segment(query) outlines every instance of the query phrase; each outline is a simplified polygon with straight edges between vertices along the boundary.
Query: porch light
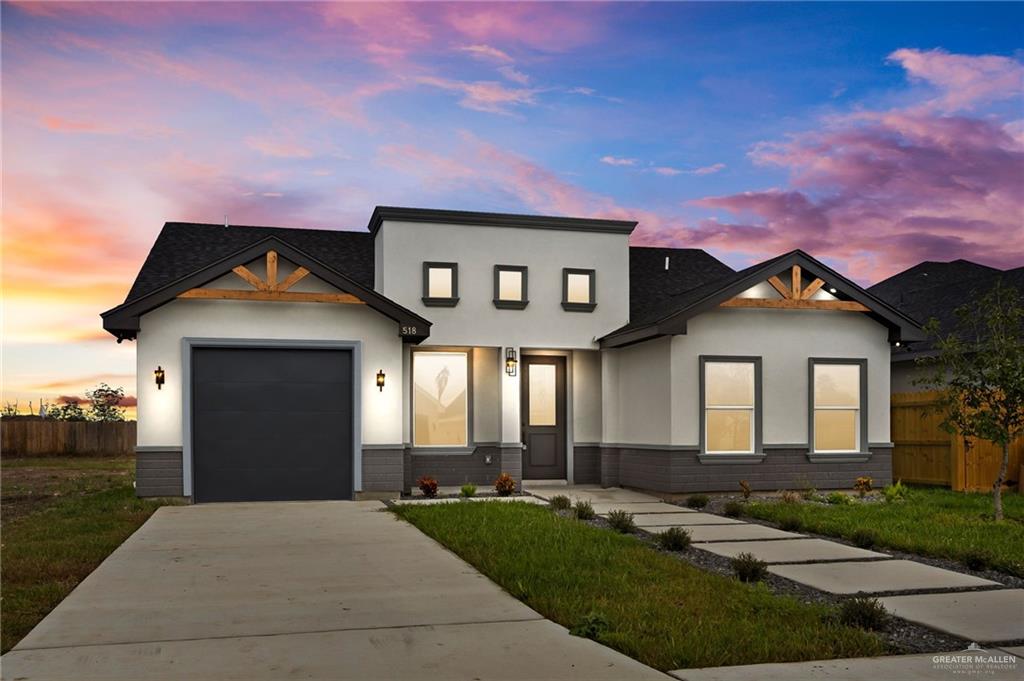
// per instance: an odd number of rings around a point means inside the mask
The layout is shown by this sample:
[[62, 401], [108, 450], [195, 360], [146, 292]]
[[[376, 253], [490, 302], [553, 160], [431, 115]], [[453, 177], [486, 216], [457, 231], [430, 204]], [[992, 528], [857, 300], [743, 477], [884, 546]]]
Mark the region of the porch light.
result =
[[831, 294], [835, 294], [837, 293], [837, 289], [834, 287], [830, 287], [829, 289], [829, 293]]
[[154, 379], [156, 385], [159, 391], [165, 382], [165, 372], [159, 364], [154, 373]]
[[376, 377], [376, 385], [382, 393], [385, 383], [385, 374], [382, 369], [377, 372]]
[[508, 348], [506, 353], [505, 364], [505, 369], [508, 376], [512, 377], [516, 376], [517, 368], [517, 364], [516, 351], [512, 348]]

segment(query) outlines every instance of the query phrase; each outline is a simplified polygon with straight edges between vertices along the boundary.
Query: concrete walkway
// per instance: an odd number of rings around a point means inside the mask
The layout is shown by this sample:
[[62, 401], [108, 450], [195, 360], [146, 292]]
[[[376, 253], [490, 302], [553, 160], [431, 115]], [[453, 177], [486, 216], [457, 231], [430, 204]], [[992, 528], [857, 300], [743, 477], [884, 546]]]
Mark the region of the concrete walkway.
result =
[[83, 582], [19, 644], [2, 659], [2, 679], [132, 679], [269, 679], [292, 678], [347, 679], [665, 679], [669, 677], [595, 642], [573, 636], [507, 594], [481, 574], [411, 526], [384, 512], [380, 502], [312, 502], [304, 503], [218, 504], [162, 508]]
[[[885, 553], [860, 549], [836, 542], [697, 511], [668, 504], [653, 496], [630, 490], [592, 486], [528, 487], [531, 493], [546, 499], [556, 494], [591, 501], [598, 514], [604, 516], [611, 510], [622, 509], [633, 513], [637, 528], [653, 533], [679, 526], [689, 531], [696, 548], [727, 557], [747, 552], [769, 564], [769, 572], [825, 592], [843, 595], [857, 594], [880, 595], [904, 591], [919, 593], [881, 597], [882, 604], [896, 616], [978, 643], [999, 644], [1024, 640], [1024, 590], [1007, 588], [996, 582], [908, 560], [897, 560]], [[720, 678], [713, 675], [693, 678]], [[847, 678], [827, 675], [820, 678]]]

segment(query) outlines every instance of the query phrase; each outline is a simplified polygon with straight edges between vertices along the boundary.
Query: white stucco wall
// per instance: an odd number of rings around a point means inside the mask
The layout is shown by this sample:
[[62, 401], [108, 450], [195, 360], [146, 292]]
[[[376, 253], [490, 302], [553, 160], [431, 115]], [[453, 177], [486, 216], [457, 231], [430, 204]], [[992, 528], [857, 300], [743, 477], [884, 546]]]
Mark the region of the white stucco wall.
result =
[[[671, 343], [671, 443], [677, 445], [699, 445], [699, 355], [746, 355], [762, 357], [763, 387], [763, 438], [765, 444], [806, 444], [808, 415], [808, 357], [866, 358], [868, 369], [868, 438], [871, 443], [889, 443], [890, 348], [886, 328], [861, 313], [826, 311], [735, 309], [718, 309], [688, 320], [686, 334], [673, 337]], [[635, 399], [641, 399], [638, 389]]]
[[[340, 304], [255, 302], [226, 300], [175, 300], [143, 316], [137, 341], [138, 401], [138, 445], [143, 446], [181, 446], [183, 434], [182, 394], [182, 338], [215, 338], [362, 341], [362, 367], [357, 379], [362, 387], [362, 443], [367, 444], [397, 444], [402, 442], [402, 388], [403, 384], [402, 345], [395, 322], [364, 305]], [[311, 275], [295, 286], [294, 290], [333, 290]], [[158, 391], [150, 377], [158, 364], [166, 371], [166, 384]], [[230, 275], [210, 285], [239, 288], [237, 276]], [[374, 382], [378, 369], [383, 369], [387, 377], [384, 391], [379, 391]], [[278, 277], [282, 279], [292, 270], [283, 264]], [[254, 272], [260, 269], [259, 263], [251, 263]]]
[[572, 392], [574, 441], [581, 443], [597, 443], [601, 441], [602, 433], [602, 396], [601, 353], [597, 351], [572, 351]]
[[674, 415], [671, 408], [672, 378], [670, 371], [671, 361], [671, 338], [664, 337], [624, 348], [604, 351], [606, 358], [603, 368], [609, 381], [605, 384], [603, 411], [603, 442], [608, 443], [651, 444], [666, 444], [670, 442], [672, 420]]
[[[385, 221], [376, 236], [377, 287], [381, 293], [432, 321], [430, 344], [474, 346], [596, 349], [595, 339], [628, 322], [629, 278], [628, 235], [618, 234], [519, 228], [410, 223]], [[459, 266], [459, 303], [455, 308], [429, 307], [422, 304], [422, 265], [423, 261], [457, 262]], [[528, 306], [522, 310], [497, 309], [493, 304], [493, 268], [495, 264], [528, 266]], [[562, 268], [596, 269], [596, 308], [592, 313], [568, 312], [562, 309]]]

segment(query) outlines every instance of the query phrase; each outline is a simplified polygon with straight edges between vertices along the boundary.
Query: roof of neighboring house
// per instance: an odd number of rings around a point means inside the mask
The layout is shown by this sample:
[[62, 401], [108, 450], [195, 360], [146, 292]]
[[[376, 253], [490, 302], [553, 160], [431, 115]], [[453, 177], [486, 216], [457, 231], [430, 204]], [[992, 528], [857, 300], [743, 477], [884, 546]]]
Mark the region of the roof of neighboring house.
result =
[[616, 233], [629, 235], [635, 228], [638, 222], [630, 220], [620, 220], [481, 212], [381, 206], [376, 206], [366, 227], [371, 235], [375, 235], [385, 220], [405, 222], [413, 222], [483, 226], [491, 226]]
[[169, 222], [164, 225], [124, 302], [130, 302], [270, 236], [277, 236], [366, 287], [373, 288], [374, 279], [373, 238], [365, 232], [339, 231], [272, 227]]
[[[1001, 270], [960, 259], [949, 262], [923, 262], [878, 283], [868, 289], [873, 294], [886, 301], [906, 314], [924, 323], [934, 317], [939, 321], [941, 330], [952, 331], [957, 325], [956, 309], [982, 298], [1000, 279], [1006, 285], [1014, 287], [1024, 293], [1024, 267], [1007, 270]], [[894, 355], [894, 362], [903, 359], [908, 360], [920, 353], [931, 350], [931, 344], [917, 344], [899, 355]]]
[[778, 275], [794, 265], [800, 265], [806, 274], [823, 278], [830, 287], [836, 289], [835, 296], [841, 300], [856, 301], [869, 308], [869, 315], [889, 328], [891, 337], [896, 340], [916, 340], [923, 337], [918, 322], [802, 251], [795, 250], [738, 271], [722, 273], [697, 286], [663, 298], [659, 303], [646, 309], [639, 317], [631, 318], [630, 322], [600, 339], [602, 347], [619, 347], [670, 334], [685, 333], [686, 320], [716, 307], [721, 303], [774, 275]]

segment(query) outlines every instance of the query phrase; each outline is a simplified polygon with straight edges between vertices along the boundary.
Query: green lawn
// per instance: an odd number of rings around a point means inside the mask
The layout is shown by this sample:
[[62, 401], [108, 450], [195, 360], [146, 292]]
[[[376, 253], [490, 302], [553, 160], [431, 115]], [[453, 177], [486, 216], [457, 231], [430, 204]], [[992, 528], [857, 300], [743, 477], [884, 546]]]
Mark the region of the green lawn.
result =
[[134, 459], [54, 458], [40, 459], [4, 459], [0, 465], [0, 487], [3, 506], [2, 539], [0, 546], [0, 585], [2, 610], [0, 650], [6, 652], [23, 637], [108, 555], [145, 521], [164, 501], [136, 499], [132, 485]]
[[962, 561], [972, 554], [986, 553], [991, 567], [1011, 575], [1024, 577], [1024, 496], [1011, 493], [1002, 495], [1006, 520], [997, 523], [992, 518], [992, 499], [988, 494], [954, 492], [948, 489], [913, 487], [907, 500], [893, 503], [877, 502], [842, 505], [825, 505], [818, 503], [785, 504], [776, 502], [752, 502], [746, 507], [749, 516], [775, 522], [788, 517], [797, 517], [802, 520], [806, 531], [849, 539], [856, 530], [865, 529], [873, 531], [879, 546], [929, 556], [948, 558]]
[[599, 641], [657, 669], [671, 669], [880, 655], [886, 646], [874, 635], [836, 624], [831, 618], [831, 609], [773, 595], [764, 586], [748, 586], [733, 579], [711, 574], [646, 546], [637, 539], [557, 516], [546, 508], [520, 503], [460, 503], [427, 506], [407, 505], [396, 508], [395, 513], [439, 541], [536, 611], [572, 630], [596, 614], [607, 626], [594, 637]]

